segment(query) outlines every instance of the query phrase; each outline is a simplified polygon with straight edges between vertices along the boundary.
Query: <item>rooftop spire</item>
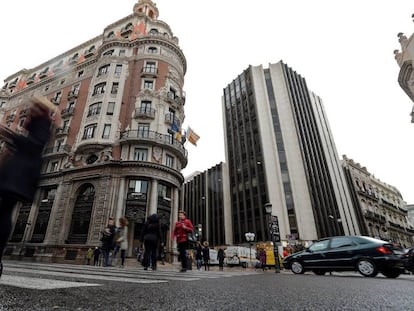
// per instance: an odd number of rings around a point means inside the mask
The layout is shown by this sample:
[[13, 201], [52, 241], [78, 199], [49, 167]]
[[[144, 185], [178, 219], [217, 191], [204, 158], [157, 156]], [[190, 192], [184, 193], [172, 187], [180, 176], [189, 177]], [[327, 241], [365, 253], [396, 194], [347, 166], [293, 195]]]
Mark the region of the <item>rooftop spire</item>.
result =
[[143, 13], [150, 18], [155, 20], [158, 18], [159, 14], [158, 8], [157, 8], [155, 3], [153, 1], [149, 0], [140, 0], [135, 4], [133, 8], [133, 12], [136, 13]]

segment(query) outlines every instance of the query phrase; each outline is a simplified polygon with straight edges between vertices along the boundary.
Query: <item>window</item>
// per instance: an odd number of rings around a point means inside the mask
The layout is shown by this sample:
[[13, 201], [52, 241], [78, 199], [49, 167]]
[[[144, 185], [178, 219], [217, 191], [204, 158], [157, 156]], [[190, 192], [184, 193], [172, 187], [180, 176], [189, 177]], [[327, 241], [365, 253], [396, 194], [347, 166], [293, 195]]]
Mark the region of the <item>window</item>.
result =
[[111, 129], [111, 124], [105, 124], [104, 126], [103, 135], [102, 133], [102, 138], [107, 139], [109, 138]]
[[149, 135], [149, 129], [150, 127], [148, 123], [142, 123], [138, 124], [138, 137], [148, 137]]
[[51, 100], [55, 103], [60, 103], [61, 97], [62, 97], [62, 93], [63, 92], [60, 91], [56, 92], [56, 93], [53, 99]]
[[0, 104], [0, 108], [4, 107], [6, 103], [5, 101], [1, 101]]
[[90, 139], [94, 137], [95, 129], [96, 131], [97, 124], [92, 124], [85, 127], [84, 132], [82, 139]]
[[122, 65], [116, 65], [115, 70], [115, 75], [119, 75], [118, 76], [121, 74], [122, 70]]
[[113, 55], [114, 51], [113, 49], [111, 50], [109, 50], [102, 54], [105, 56], [109, 56]]
[[162, 199], [169, 200], [171, 200], [171, 187], [161, 184], [159, 184], [158, 187], [158, 197]]
[[97, 75], [99, 78], [99, 76], [107, 74], [109, 70], [110, 65], [108, 64], [103, 66], [102, 66], [98, 69], [98, 73]]
[[115, 35], [113, 31], [112, 31], [108, 34], [107, 38], [111, 38], [115, 37]]
[[92, 95], [95, 96], [93, 95], [101, 94], [105, 93], [106, 82], [102, 82], [104, 83], [100, 83], [96, 85], [95, 84], [94, 90]]
[[50, 167], [50, 172], [56, 172], [58, 169], [58, 163], [60, 162], [56, 161], [52, 161], [54, 162], [51, 162]]
[[146, 89], [153, 90], [154, 86], [154, 81], [152, 80], [144, 80], [144, 87], [143, 85], [144, 89]]
[[118, 92], [119, 84], [118, 82], [114, 82], [112, 85], [111, 92], [111, 94], [117, 94]]
[[65, 120], [63, 123], [62, 128], [63, 131], [68, 130], [69, 126], [69, 120]]
[[74, 108], [75, 104], [75, 101], [70, 101], [68, 104], [68, 109]]
[[72, 94], [78, 95], [77, 94], [79, 93], [80, 85], [81, 84], [76, 84], [78, 85], [73, 86], [72, 90]]
[[79, 70], [77, 77], [79, 78], [83, 76], [84, 75], [84, 71], [82, 69], [80, 72]]
[[142, 113], [146, 113], [151, 111], [151, 107], [152, 103], [151, 101], [142, 101], [141, 103], [140, 112]]
[[88, 116], [98, 115], [100, 114], [102, 102], [98, 102], [96, 103], [92, 104], [89, 106], [88, 115], [86, 116], [90, 117]]
[[144, 65], [144, 69], [143, 71], [147, 73], [155, 73], [157, 72], [156, 63], [151, 61], [152, 62], [146, 62], [145, 67]]
[[331, 248], [337, 248], [353, 246], [356, 244], [351, 240], [353, 239], [346, 237], [335, 237], [337, 238], [333, 238], [331, 242]]
[[329, 240], [325, 240], [317, 242], [316, 242], [309, 247], [310, 250], [314, 252], [326, 250], [328, 246]]
[[139, 148], [135, 148], [134, 151], [134, 161], [147, 161], [148, 159], [148, 150], [146, 149]]
[[115, 102], [108, 102], [107, 113], [105, 114], [109, 115], [113, 115], [114, 114]]
[[121, 57], [125, 56], [126, 52], [123, 48], [122, 50], [119, 51], [119, 56]]
[[167, 154], [166, 157], [166, 161], [165, 165], [171, 168], [173, 168], [174, 162], [174, 158], [170, 155]]
[[153, 30], [152, 28], [149, 32], [149, 35], [157, 35], [158, 34], [158, 30], [153, 28]]
[[149, 47], [148, 49], [148, 53], [153, 54], [157, 54], [157, 48], [155, 47]]
[[129, 181], [128, 188], [128, 193], [134, 192], [137, 193], [147, 193], [148, 189], [148, 182], [149, 181], [132, 179], [132, 180]]

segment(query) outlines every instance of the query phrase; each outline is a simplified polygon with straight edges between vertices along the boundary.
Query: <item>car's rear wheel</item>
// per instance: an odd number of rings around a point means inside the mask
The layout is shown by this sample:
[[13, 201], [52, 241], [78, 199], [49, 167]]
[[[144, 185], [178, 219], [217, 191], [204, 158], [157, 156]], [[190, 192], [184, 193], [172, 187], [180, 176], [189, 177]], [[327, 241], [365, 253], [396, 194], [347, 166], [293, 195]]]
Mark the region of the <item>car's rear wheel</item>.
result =
[[296, 274], [303, 274], [305, 270], [304, 269], [303, 265], [298, 261], [296, 261], [296, 260], [292, 262], [291, 267], [291, 271]]
[[388, 278], [396, 278], [401, 274], [401, 270], [397, 269], [388, 269], [380, 272], [382, 273], [382, 274]]
[[362, 275], [366, 277], [374, 277], [379, 273], [375, 264], [372, 260], [363, 258], [359, 260], [356, 267], [358, 272]]
[[319, 275], [325, 275], [326, 271], [324, 270], [319, 269], [315, 269], [313, 270], [314, 274]]

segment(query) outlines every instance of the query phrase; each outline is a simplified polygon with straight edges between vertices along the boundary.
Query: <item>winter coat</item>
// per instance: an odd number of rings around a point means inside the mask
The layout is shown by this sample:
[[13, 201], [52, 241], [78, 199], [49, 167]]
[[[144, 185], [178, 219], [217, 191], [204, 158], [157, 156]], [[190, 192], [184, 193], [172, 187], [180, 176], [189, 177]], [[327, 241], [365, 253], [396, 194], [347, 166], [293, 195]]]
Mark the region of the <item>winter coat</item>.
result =
[[[193, 231], [193, 226], [192, 222], [188, 219], [186, 218], [182, 221], [178, 221], [175, 225], [174, 232], [174, 237], [177, 239], [177, 243], [182, 243], [188, 241], [187, 234]], [[186, 228], [184, 230], [183, 225], [184, 224]]]
[[162, 237], [161, 230], [161, 226], [159, 222], [158, 215], [154, 214], [149, 217], [148, 218], [146, 223], [145, 223], [141, 233], [141, 241], [150, 241], [157, 242], [162, 239], [160, 238]]
[[124, 226], [124, 227], [119, 228], [120, 236], [117, 240], [117, 243], [119, 243], [121, 251], [122, 250], [127, 250], [128, 248], [128, 226]]
[[14, 153], [0, 169], [0, 192], [8, 193], [14, 196], [19, 200], [28, 202], [32, 201], [36, 190], [41, 171], [42, 161], [42, 155], [43, 149], [49, 140], [50, 136], [51, 120], [45, 117], [37, 117], [31, 119], [27, 126], [28, 136], [17, 134], [12, 137], [15, 149]]
[[115, 230], [115, 226], [110, 226], [106, 228], [105, 229], [102, 234], [103, 234], [101, 239], [102, 243], [102, 249], [105, 250], [110, 250], [114, 249], [115, 244], [114, 242]]

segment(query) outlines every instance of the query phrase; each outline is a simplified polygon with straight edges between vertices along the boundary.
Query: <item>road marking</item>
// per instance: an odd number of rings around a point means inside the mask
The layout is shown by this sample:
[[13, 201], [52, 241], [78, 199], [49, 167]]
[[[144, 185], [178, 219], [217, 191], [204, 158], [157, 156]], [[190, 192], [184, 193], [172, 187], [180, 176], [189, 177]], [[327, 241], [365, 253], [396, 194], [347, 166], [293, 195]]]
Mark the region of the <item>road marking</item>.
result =
[[65, 288], [78, 287], [101, 286], [100, 284], [86, 283], [81, 282], [65, 281], [58, 280], [52, 279], [46, 279], [30, 277], [15, 276], [7, 275], [3, 275], [0, 279], [0, 285], [5, 285], [23, 288], [32, 289], [45, 290], [52, 289]]

